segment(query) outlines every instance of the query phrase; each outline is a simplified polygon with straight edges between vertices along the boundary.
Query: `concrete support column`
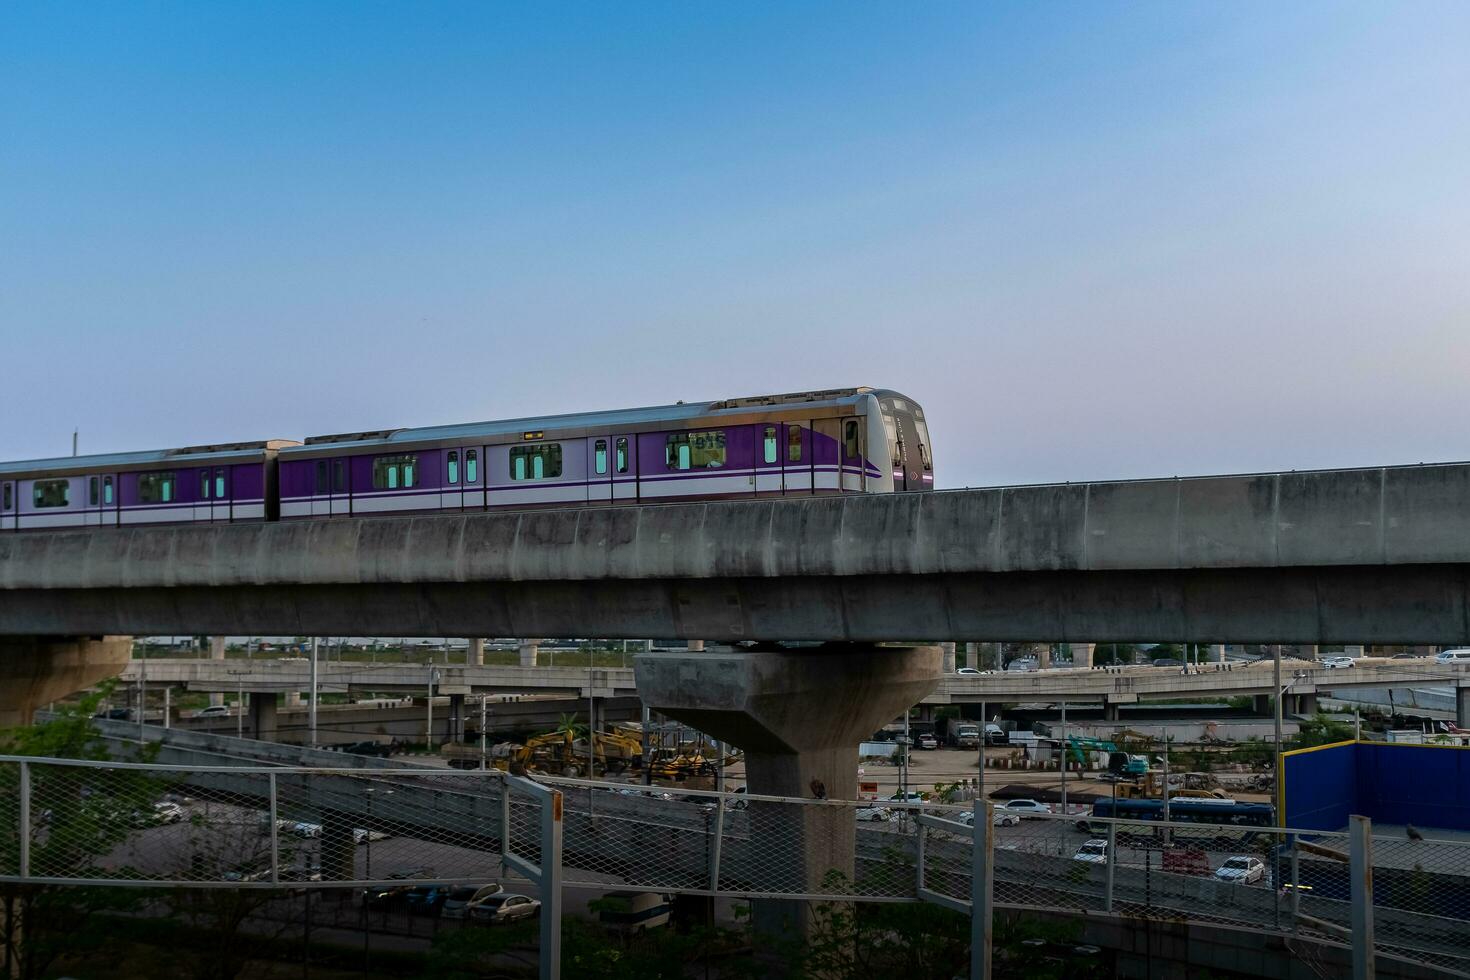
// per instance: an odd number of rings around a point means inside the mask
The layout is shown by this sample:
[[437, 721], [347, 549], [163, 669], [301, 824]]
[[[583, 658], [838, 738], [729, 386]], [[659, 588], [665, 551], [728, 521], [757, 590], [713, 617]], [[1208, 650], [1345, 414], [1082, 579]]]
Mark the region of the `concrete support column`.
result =
[[1265, 716], [1272, 715], [1270, 696], [1263, 694], [1257, 694], [1252, 696], [1252, 713], [1259, 716]]
[[1225, 663], [1225, 644], [1213, 644], [1210, 648], [1210, 660], [1215, 663]]
[[687, 643], [687, 649], [691, 652], [705, 652], [705, 640], [689, 640]]
[[458, 743], [463, 741], [464, 727], [464, 710], [465, 694], [450, 694], [450, 700], [448, 737], [450, 741]]
[[[643, 654], [635, 663], [638, 690], [645, 704], [745, 751], [748, 789], [753, 795], [856, 800], [858, 742], [933, 691], [939, 683], [942, 655], [939, 646], [882, 648], [855, 644], [803, 650], [754, 651], [721, 649], [712, 652]], [[762, 856], [758, 866], [737, 869], [757, 890], [815, 892], [832, 871], [853, 879], [856, 825], [850, 808], [751, 802], [749, 824], [760, 831]], [[811, 920], [807, 903], [794, 900], [756, 900], [754, 917], [757, 930], [767, 935], [806, 935]]]
[[519, 645], [519, 662], [521, 667], [533, 667], [538, 666], [539, 652], [539, 639], [521, 639]]
[[277, 720], [277, 695], [273, 692], [249, 692], [249, 731], [254, 739], [264, 741], [276, 741], [278, 731]]
[[1463, 687], [1455, 689], [1456, 699], [1456, 726], [1464, 729], [1470, 729], [1470, 688]]
[[1074, 667], [1090, 670], [1093, 666], [1096, 644], [1089, 643], [1085, 644], [1071, 644]]
[[1316, 693], [1304, 693], [1296, 696], [1296, 714], [1307, 716], [1315, 715], [1318, 709], [1318, 699]]
[[1365, 650], [1365, 645], [1345, 645], [1344, 650], [1345, 655], [1356, 659], [1364, 656]]
[[469, 638], [467, 643], [466, 664], [477, 666], [482, 666], [484, 662], [484, 638]]
[[1120, 715], [1119, 711], [1120, 707], [1118, 703], [1110, 702], [1104, 702], [1104, 721], [1115, 722], [1120, 721]]
[[1038, 646], [1037, 656], [1039, 669], [1049, 669], [1051, 666], [1051, 644], [1044, 644]]
[[942, 642], [940, 645], [942, 653], [942, 672], [946, 674], [953, 674], [956, 669], [956, 643], [952, 642]]
[[132, 655], [132, 638], [123, 636], [84, 638], [45, 636], [0, 636], [0, 728], [31, 725], [35, 710], [47, 703], [67, 696], [121, 673]]
[[965, 648], [966, 666], [975, 669], [980, 669], [979, 658], [979, 644], [972, 641], [965, 644]]
[[303, 703], [303, 694], [299, 691], [289, 691], [285, 693], [285, 705], [288, 707], [300, 707]]
[[[226, 636], [210, 636], [209, 641], [209, 658], [213, 660], [226, 660]], [[209, 694], [209, 702], [211, 706], [226, 704], [223, 692], [214, 692]]]

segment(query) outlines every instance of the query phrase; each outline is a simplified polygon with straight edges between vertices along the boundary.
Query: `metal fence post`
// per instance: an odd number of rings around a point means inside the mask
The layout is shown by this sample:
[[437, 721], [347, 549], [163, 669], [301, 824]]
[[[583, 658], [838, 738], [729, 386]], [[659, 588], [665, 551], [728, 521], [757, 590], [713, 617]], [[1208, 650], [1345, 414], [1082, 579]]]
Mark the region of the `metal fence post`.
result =
[[1107, 859], [1105, 865], [1105, 885], [1104, 912], [1111, 914], [1114, 908], [1114, 893], [1115, 869], [1117, 860], [1116, 845], [1116, 823], [1111, 821], [1108, 825], [1107, 840]]
[[722, 855], [723, 822], [725, 811], [725, 800], [722, 794], [717, 800], [712, 820], [712, 828], [713, 838], [711, 842], [708, 875], [709, 873], [709, 889], [716, 892], [719, 888], [721, 859]]
[[1375, 954], [1373, 908], [1373, 884], [1371, 819], [1353, 814], [1350, 818], [1349, 852], [1352, 908], [1351, 913], [1353, 973], [1354, 980], [1372, 980], [1375, 976]]
[[507, 774], [501, 780], [501, 824], [500, 828], [501, 852], [503, 858], [511, 855], [511, 784]]
[[279, 840], [277, 782], [276, 773], [268, 773], [269, 793], [269, 812], [271, 868], [271, 881], [278, 884], [280, 880], [280, 863]]
[[[1300, 849], [1296, 834], [1292, 834], [1291, 839], [1291, 884], [1292, 896], [1291, 903], [1292, 927], [1293, 931], [1299, 931], [1300, 927]], [[1273, 868], [1273, 875], [1279, 868], [1279, 860]]]
[[978, 798], [973, 804], [973, 829], [971, 899], [971, 959], [970, 974], [971, 980], [989, 980], [991, 972], [993, 869], [993, 825], [990, 805]]
[[539, 975], [542, 980], [560, 980], [562, 893], [563, 793], [553, 790], [543, 804], [541, 810], [540, 872], [541, 914], [539, 962]]
[[31, 811], [31, 787], [29, 762], [19, 762], [19, 877], [26, 878], [30, 876]]

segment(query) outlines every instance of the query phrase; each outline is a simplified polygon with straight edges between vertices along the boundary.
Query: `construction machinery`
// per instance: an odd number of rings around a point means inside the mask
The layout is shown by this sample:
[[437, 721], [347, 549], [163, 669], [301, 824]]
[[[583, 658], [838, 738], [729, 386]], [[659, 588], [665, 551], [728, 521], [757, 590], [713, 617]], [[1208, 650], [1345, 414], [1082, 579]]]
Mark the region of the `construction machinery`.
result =
[[1068, 740], [1072, 754], [1083, 768], [1087, 767], [1086, 752], [1095, 752], [1106, 753], [1108, 757], [1107, 769], [1116, 776], [1137, 778], [1147, 773], [1148, 769], [1147, 761], [1142, 757], [1121, 752], [1113, 742], [1089, 737], [1069, 736]]

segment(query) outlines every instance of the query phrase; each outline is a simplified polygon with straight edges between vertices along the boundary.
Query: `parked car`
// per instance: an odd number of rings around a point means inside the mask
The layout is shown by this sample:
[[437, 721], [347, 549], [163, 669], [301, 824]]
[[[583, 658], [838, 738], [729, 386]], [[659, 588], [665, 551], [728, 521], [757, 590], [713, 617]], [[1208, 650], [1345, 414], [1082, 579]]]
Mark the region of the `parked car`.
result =
[[[1018, 826], [1021, 818], [1018, 814], [1008, 812], [1001, 808], [995, 808], [992, 815], [992, 825], [998, 827]], [[973, 810], [962, 810], [956, 816], [957, 821], [967, 826], [973, 826], [974, 820]]]
[[856, 820], [860, 821], [883, 822], [891, 819], [892, 813], [890, 808], [875, 804], [867, 806], [857, 807], [855, 811]]
[[1261, 881], [1265, 875], [1265, 865], [1260, 859], [1247, 856], [1231, 856], [1214, 873], [1214, 877], [1220, 881], [1241, 884], [1249, 884]]
[[448, 898], [450, 890], [448, 886], [442, 885], [420, 885], [409, 890], [405, 896], [405, 901], [410, 914], [431, 915], [438, 915]]
[[1009, 744], [1009, 733], [999, 725], [995, 723], [987, 723], [985, 727], [985, 743], [990, 746], [1005, 745]]
[[1180, 668], [1184, 666], [1181, 660], [1173, 658], [1160, 658], [1152, 661], [1151, 666], [1158, 667]]
[[599, 922], [617, 932], [624, 933], [640, 933], [646, 930], [666, 926], [670, 921], [671, 897], [665, 894], [650, 892], [615, 891], [607, 893], [599, 902]]
[[369, 908], [388, 908], [403, 904], [408, 892], [416, 887], [415, 880], [431, 876], [434, 872], [429, 868], [413, 868], [396, 871], [384, 877], [393, 884], [372, 887], [365, 889], [362, 894], [363, 904]]
[[441, 910], [441, 917], [448, 919], [462, 919], [470, 917], [474, 909], [487, 899], [504, 891], [503, 886], [497, 882], [481, 886], [456, 886], [451, 888]]
[[536, 917], [541, 909], [539, 900], [522, 895], [502, 892], [490, 896], [471, 910], [471, 921], [486, 924], [500, 924]]
[[170, 824], [181, 822], [187, 817], [186, 811], [177, 803], [168, 801], [153, 803], [154, 819], [157, 823]]
[[198, 718], [225, 717], [230, 716], [232, 712], [231, 708], [226, 705], [211, 705], [196, 711], [193, 717]]
[[889, 802], [900, 804], [909, 804], [915, 806], [922, 805], [925, 801], [925, 797], [921, 792], [915, 791], [908, 791], [907, 794], [900, 792], [893, 793], [889, 798]]
[[1453, 649], [1444, 651], [1436, 655], [1435, 660], [1436, 664], [1445, 665], [1470, 664], [1470, 649]]
[[966, 666], [958, 668], [956, 672], [958, 675], [975, 676], [981, 675], [983, 672], [976, 668]]
[[1022, 817], [1037, 815], [1049, 815], [1053, 812], [1048, 805], [1030, 799], [1015, 799], [1006, 802], [999, 808]]
[[1345, 656], [1328, 656], [1321, 659], [1320, 663], [1323, 668], [1334, 669], [1351, 668], [1355, 666], [1355, 662], [1352, 658]]
[[939, 741], [932, 733], [922, 733], [917, 738], [917, 748], [925, 750], [936, 750], [939, 746]]
[[1096, 838], [1087, 841], [1081, 845], [1073, 856], [1073, 860], [1089, 863], [1104, 864], [1108, 863], [1108, 843], [1106, 839]]

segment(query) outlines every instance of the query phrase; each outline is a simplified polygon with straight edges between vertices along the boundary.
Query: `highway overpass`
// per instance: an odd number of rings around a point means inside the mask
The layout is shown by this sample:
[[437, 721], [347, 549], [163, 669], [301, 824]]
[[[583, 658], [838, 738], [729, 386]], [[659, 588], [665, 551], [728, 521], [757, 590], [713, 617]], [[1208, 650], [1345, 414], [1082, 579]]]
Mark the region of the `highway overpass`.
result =
[[902, 639], [1470, 644], [1470, 464], [1439, 465], [998, 488], [925, 493], [252, 524], [51, 531], [0, 535], [0, 635], [233, 634], [674, 637], [713, 641], [742, 639], [884, 641]]

